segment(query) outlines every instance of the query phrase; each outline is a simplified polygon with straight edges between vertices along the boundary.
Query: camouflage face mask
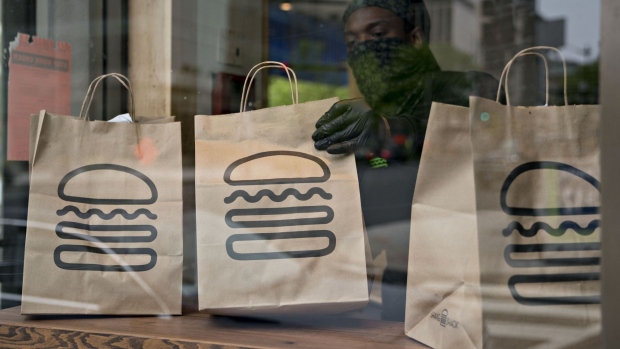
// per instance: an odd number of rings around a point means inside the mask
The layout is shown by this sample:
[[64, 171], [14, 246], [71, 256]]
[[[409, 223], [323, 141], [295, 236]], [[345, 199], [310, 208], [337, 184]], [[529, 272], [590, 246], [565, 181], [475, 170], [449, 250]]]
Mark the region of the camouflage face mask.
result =
[[356, 79], [358, 87], [371, 107], [386, 116], [394, 115], [410, 94], [420, 89], [425, 74], [439, 70], [436, 61], [427, 46], [417, 48], [399, 38], [386, 38], [375, 40], [369, 40], [356, 44], [348, 53], [347, 61]]

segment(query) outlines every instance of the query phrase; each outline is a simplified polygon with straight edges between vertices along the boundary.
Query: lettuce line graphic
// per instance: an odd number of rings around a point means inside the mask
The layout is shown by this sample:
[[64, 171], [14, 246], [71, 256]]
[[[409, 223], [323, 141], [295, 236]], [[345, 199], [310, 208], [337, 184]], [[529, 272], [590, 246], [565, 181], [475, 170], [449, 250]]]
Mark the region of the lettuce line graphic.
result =
[[598, 295], [586, 295], [564, 296], [553, 297], [547, 296], [527, 297], [518, 293], [516, 285], [521, 284], [537, 284], [562, 283], [594, 281], [600, 280], [600, 273], [570, 273], [566, 274], [548, 274], [526, 275], [514, 275], [508, 281], [508, 287], [515, 301], [523, 305], [531, 306], [550, 305], [588, 304], [599, 304], [602, 298]]
[[590, 222], [586, 227], [582, 227], [573, 221], [563, 221], [558, 228], [552, 228], [549, 224], [542, 222], [535, 222], [530, 229], [524, 228], [522, 224], [516, 221], [512, 221], [502, 232], [504, 236], [509, 237], [515, 229], [522, 237], [534, 237], [541, 229], [550, 235], [557, 237], [564, 235], [567, 230], [571, 229], [581, 236], [587, 236], [593, 234], [600, 224], [600, 220], [597, 219]]
[[594, 206], [576, 207], [533, 208], [521, 207], [513, 207], [508, 205], [507, 200], [507, 194], [510, 187], [517, 177], [529, 171], [538, 170], [555, 170], [568, 173], [582, 179], [587, 183], [600, 192], [600, 182], [592, 176], [570, 165], [562, 163], [549, 161], [535, 161], [522, 164], [513, 169], [506, 178], [501, 189], [500, 198], [500, 204], [502, 209], [506, 214], [514, 216], [549, 216], [572, 215], [590, 215], [599, 213], [599, 207]]
[[256, 203], [266, 196], [274, 202], [283, 202], [287, 197], [292, 196], [301, 201], [306, 201], [310, 199], [315, 195], [318, 195], [326, 200], [332, 200], [332, 194], [326, 192], [321, 188], [317, 187], [313, 187], [304, 194], [300, 193], [296, 188], [287, 188], [279, 195], [268, 189], [261, 190], [254, 196], [243, 190], [238, 190], [234, 192], [223, 200], [227, 204], [234, 202], [237, 198], [241, 198], [250, 203]]
[[90, 209], [86, 212], [82, 212], [76, 207], [71, 205], [63, 208], [64, 209], [57, 210], [56, 214], [59, 216], [63, 216], [71, 212], [75, 213], [78, 218], [84, 219], [89, 218], [95, 215], [105, 220], [109, 220], [116, 216], [116, 215], [120, 215], [124, 218], [128, 220], [133, 220], [137, 219], [141, 214], [152, 220], [157, 220], [157, 215], [152, 213], [148, 209], [142, 208], [137, 210], [132, 214], [123, 209], [113, 209], [110, 213], [106, 214], [102, 210], [98, 209]]
[[602, 248], [600, 243], [555, 243], [551, 244], [527, 244], [523, 245], [517, 244], [512, 244], [507, 246], [504, 251], [504, 259], [507, 264], [514, 268], [529, 268], [567, 266], [585, 266], [600, 265], [600, 257], [579, 257], [549, 258], [521, 258], [513, 259], [513, 254], [516, 258], [521, 253], [529, 254], [538, 253], [534, 255], [540, 256], [540, 252], [563, 252], [586, 251], [598, 251]]

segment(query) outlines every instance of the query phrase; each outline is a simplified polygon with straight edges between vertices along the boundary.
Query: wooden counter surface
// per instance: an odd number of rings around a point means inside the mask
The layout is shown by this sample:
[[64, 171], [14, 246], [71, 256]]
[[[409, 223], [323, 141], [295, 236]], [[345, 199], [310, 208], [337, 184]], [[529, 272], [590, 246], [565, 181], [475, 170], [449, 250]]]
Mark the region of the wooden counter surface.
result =
[[180, 316], [162, 317], [72, 316], [21, 316], [19, 307], [0, 310], [0, 348], [217, 348], [370, 348], [374, 349], [389, 348], [428, 348], [404, 336], [403, 323], [336, 317], [297, 317], [269, 321], [208, 315], [196, 313]]

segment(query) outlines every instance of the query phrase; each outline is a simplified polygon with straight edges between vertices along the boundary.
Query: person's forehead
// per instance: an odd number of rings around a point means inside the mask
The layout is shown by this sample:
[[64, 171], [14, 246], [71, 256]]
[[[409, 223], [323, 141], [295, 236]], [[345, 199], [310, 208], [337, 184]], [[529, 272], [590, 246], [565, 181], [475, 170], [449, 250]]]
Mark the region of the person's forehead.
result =
[[363, 30], [369, 25], [376, 22], [383, 21], [390, 24], [398, 25], [402, 25], [402, 20], [398, 15], [391, 11], [380, 7], [371, 6], [358, 9], [349, 16], [345, 24], [345, 32], [353, 32]]

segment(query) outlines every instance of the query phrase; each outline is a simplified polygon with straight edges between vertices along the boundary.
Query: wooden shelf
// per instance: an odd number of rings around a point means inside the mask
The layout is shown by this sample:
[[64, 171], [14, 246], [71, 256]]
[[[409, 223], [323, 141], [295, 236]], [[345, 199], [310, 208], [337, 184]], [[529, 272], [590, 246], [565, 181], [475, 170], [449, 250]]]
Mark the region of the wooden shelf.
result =
[[0, 310], [0, 348], [157, 348], [281, 348], [371, 348], [375, 349], [388, 348], [427, 348], [404, 335], [403, 323], [397, 322], [378, 321], [338, 317], [308, 317], [280, 318], [268, 321], [218, 316], [197, 313], [180, 316], [164, 317], [70, 316], [21, 316], [19, 307]]

